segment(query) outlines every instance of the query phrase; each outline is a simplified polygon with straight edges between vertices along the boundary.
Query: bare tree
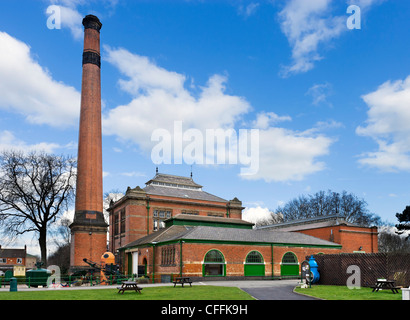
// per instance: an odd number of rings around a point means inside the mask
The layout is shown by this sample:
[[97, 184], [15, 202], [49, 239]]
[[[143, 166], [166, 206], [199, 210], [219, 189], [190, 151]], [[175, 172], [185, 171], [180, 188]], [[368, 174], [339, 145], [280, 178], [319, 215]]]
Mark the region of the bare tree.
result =
[[380, 217], [370, 212], [367, 208], [367, 204], [364, 199], [360, 199], [355, 195], [344, 191], [341, 193], [333, 192], [329, 190], [328, 192], [321, 191], [311, 195], [305, 196], [303, 195], [291, 200], [283, 206], [276, 209], [275, 214], [282, 213], [284, 222], [317, 217], [321, 217], [335, 215], [342, 217], [349, 222], [365, 226], [376, 225], [380, 225], [381, 222]]
[[407, 234], [406, 239], [407, 240], [409, 240], [410, 238], [410, 206], [406, 206], [402, 213], [397, 213], [396, 216], [398, 220], [401, 223], [396, 225], [397, 231], [398, 229], [397, 234], [401, 235], [403, 234]]
[[71, 157], [50, 155], [45, 153], [37, 153], [33, 152], [28, 154], [18, 151], [3, 151], [0, 155], [0, 228], [7, 236], [16, 237], [34, 231], [38, 236], [39, 245], [41, 253], [41, 259], [46, 266], [47, 260], [47, 236], [49, 228], [72, 202], [74, 198], [74, 189], [76, 177], [76, 160]]

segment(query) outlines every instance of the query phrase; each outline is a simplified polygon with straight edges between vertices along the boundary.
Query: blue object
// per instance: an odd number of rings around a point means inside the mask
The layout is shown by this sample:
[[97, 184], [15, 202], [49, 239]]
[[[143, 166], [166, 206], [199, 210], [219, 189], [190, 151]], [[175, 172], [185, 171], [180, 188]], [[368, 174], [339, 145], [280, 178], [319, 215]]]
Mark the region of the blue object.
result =
[[312, 255], [309, 260], [309, 264], [311, 272], [312, 278], [313, 276], [312, 283], [312, 284], [317, 283], [319, 281], [320, 277], [320, 275], [318, 271], [318, 265], [313, 256], [314, 255]]

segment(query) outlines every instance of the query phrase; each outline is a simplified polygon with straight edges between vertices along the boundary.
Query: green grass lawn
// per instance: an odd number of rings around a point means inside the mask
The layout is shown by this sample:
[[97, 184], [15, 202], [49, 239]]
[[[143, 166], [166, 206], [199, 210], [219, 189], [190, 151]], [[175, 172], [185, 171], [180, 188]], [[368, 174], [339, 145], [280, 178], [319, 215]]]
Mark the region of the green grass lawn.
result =
[[192, 286], [194, 287], [177, 287], [168, 286], [164, 287], [147, 287], [142, 290], [142, 295], [132, 291], [127, 291], [122, 294], [118, 294], [118, 290], [114, 289], [99, 289], [77, 290], [66, 290], [62, 289], [26, 292], [0, 292], [0, 301], [3, 300], [254, 300], [251, 296], [238, 288], [234, 287]]
[[400, 290], [398, 294], [393, 294], [392, 290], [384, 290], [377, 292], [372, 292], [371, 288], [350, 289], [346, 286], [333, 286], [315, 285], [310, 288], [303, 289], [298, 287], [294, 290], [296, 292], [308, 295], [327, 300], [402, 300], [402, 294]]

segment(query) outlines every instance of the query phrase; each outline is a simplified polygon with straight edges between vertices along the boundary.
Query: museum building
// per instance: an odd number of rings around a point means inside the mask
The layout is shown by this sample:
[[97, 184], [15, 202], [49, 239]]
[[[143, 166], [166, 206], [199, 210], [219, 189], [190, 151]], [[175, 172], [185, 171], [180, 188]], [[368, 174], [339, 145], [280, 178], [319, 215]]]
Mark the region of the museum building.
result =
[[[281, 229], [270, 226], [262, 228], [255, 228], [253, 223], [242, 220], [242, 202], [235, 198], [229, 201], [204, 191], [203, 187], [190, 178], [158, 173], [147, 182], [145, 187], [128, 188], [124, 197], [110, 204], [110, 226], [109, 235], [110, 251], [114, 252], [123, 272], [130, 275], [146, 275], [157, 282], [177, 276], [188, 276], [194, 279], [229, 278], [241, 279], [245, 277], [280, 278], [300, 275], [300, 264], [311, 254], [336, 254], [355, 251], [349, 243], [360, 238], [355, 244], [361, 244], [364, 252], [377, 252], [377, 229], [359, 227], [331, 217], [324, 221], [306, 221], [306, 225], [300, 222], [290, 231], [291, 223], [283, 225]], [[348, 241], [342, 242], [348, 238], [340, 238], [341, 234], [349, 236]], [[331, 233], [329, 236], [324, 230]]]

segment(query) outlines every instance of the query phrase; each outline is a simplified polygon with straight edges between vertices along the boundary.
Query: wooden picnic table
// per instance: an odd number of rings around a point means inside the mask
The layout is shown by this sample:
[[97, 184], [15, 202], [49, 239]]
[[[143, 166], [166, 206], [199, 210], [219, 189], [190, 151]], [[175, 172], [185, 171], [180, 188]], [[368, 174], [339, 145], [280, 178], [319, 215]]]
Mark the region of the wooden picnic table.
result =
[[174, 285], [174, 288], [177, 284], [181, 284], [183, 288], [184, 286], [184, 284], [189, 283], [192, 288], [192, 282], [190, 278], [188, 277], [179, 277], [175, 278], [175, 281], [173, 281]]
[[395, 281], [393, 280], [378, 279], [377, 281], [376, 279], [376, 284], [373, 286], [371, 287], [373, 288], [372, 292], [377, 292], [380, 290], [386, 289], [387, 290], [393, 290], [391, 291], [395, 294], [400, 292], [397, 290], [401, 288], [395, 286]]
[[123, 294], [125, 290], [126, 291], [131, 291], [135, 290], [137, 292], [141, 294], [141, 291], [143, 288], [138, 287], [137, 282], [133, 281], [123, 281], [121, 287], [117, 287], [117, 288], [119, 291], [117, 292]]

